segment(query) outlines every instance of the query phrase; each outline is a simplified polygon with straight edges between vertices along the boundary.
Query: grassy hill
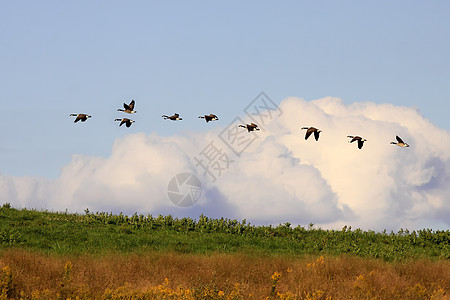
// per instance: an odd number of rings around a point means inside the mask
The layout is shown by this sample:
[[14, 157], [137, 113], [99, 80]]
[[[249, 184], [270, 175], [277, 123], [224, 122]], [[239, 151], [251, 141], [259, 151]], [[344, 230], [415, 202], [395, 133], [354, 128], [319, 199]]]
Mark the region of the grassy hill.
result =
[[348, 254], [361, 257], [381, 259], [385, 261], [401, 261], [420, 258], [445, 259], [450, 258], [450, 231], [435, 231], [427, 229], [410, 232], [404, 230], [394, 233], [355, 230], [345, 227], [341, 230], [325, 230], [312, 227], [305, 228], [300, 226], [294, 228], [288, 223], [277, 226], [255, 226], [243, 221], [224, 219], [211, 219], [202, 215], [198, 220], [187, 218], [177, 219], [170, 216], [116, 215], [101, 212], [80, 214], [29, 210], [11, 208], [9, 204], [4, 204], [0, 209], [0, 249], [15, 247], [52, 254], [103, 254], [109, 252], [129, 253], [150, 251], [169, 251], [194, 254], [233, 253], [265, 255], [333, 255]]
[[394, 233], [355, 230], [345, 227], [341, 230], [325, 230], [309, 227], [293, 227], [288, 223], [277, 226], [253, 226], [244, 220], [212, 219], [202, 216], [197, 220], [187, 218], [177, 219], [170, 216], [116, 215], [104, 213], [75, 214], [10, 208], [9, 203], [0, 207], [0, 299], [226, 299], [446, 299], [450, 289], [450, 231], [421, 230], [416, 232], [401, 231]]

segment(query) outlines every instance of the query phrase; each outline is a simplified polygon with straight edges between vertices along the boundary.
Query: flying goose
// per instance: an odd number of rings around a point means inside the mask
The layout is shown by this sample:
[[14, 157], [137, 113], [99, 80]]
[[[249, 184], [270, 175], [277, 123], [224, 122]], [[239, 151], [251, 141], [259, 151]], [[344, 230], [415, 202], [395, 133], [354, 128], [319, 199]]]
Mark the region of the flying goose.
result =
[[91, 116], [86, 114], [81, 113], [79, 114], [70, 114], [70, 116], [74, 116], [76, 117], [74, 121], [74, 123], [75, 123], [81, 120], [83, 122], [84, 122], [89, 118], [91, 118]]
[[396, 138], [397, 142], [392, 142], [389, 144], [394, 144], [401, 147], [409, 147], [409, 145], [403, 141], [400, 137], [396, 135]]
[[121, 118], [123, 119], [117, 118], [119, 119], [115, 119], [115, 121], [120, 121], [121, 123], [120, 122], [119, 127], [123, 125], [124, 124], [126, 124], [127, 127], [129, 127], [136, 121], [126, 118]]
[[256, 130], [261, 130], [258, 127], [258, 125], [254, 123], [250, 123], [252, 124], [240, 125], [238, 126], [241, 127], [242, 127], [247, 129], [248, 131], [248, 132]]
[[208, 114], [210, 115], [199, 116], [198, 118], [206, 119], [205, 120], [206, 122], [218, 120], [218, 117], [217, 116], [213, 114]]
[[175, 121], [176, 120], [182, 120], [182, 118], [179, 118], [179, 114], [177, 113], [175, 113], [175, 114], [171, 116], [163, 115], [162, 116], [163, 118], [167, 120], [168, 119]]
[[130, 103], [130, 104], [123, 103], [123, 105], [125, 109], [117, 109], [117, 111], [120, 111], [131, 114], [134, 113], [136, 113], [136, 111], [134, 111], [135, 100], [132, 100]]
[[315, 140], [318, 141], [320, 132], [322, 132], [322, 131], [314, 127], [304, 127], [300, 130], [306, 129], [305, 139], [306, 141], [313, 132], [314, 134]]
[[358, 141], [358, 147], [360, 150], [363, 146], [364, 141], [368, 141], [367, 140], [359, 136], [349, 136], [347, 137], [352, 139], [348, 142], [351, 143], [355, 141]]

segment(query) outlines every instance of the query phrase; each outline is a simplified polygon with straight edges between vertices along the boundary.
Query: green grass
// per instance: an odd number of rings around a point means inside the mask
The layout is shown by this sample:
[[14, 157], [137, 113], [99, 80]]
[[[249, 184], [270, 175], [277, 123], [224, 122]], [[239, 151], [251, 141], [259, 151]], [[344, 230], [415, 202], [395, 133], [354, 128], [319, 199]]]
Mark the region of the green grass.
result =
[[205, 254], [218, 253], [240, 253], [262, 255], [290, 255], [294, 256], [327, 254], [332, 255], [348, 254], [356, 256], [381, 259], [387, 261], [400, 261], [419, 258], [450, 259], [450, 231], [435, 231], [427, 229], [410, 232], [402, 230], [396, 233], [355, 230], [345, 227], [341, 230], [324, 230], [315, 228], [311, 225], [307, 228], [299, 226], [294, 228], [288, 223], [277, 226], [255, 226], [243, 221], [224, 219], [210, 219], [202, 215], [198, 220], [187, 218], [177, 219], [170, 216], [133, 215], [129, 216], [98, 213], [73, 214], [69, 213], [14, 209], [5, 203], [0, 209], [0, 250], [15, 247], [52, 254], [104, 254], [109, 252], [132, 253], [149, 251], [172, 251], [182, 253]]

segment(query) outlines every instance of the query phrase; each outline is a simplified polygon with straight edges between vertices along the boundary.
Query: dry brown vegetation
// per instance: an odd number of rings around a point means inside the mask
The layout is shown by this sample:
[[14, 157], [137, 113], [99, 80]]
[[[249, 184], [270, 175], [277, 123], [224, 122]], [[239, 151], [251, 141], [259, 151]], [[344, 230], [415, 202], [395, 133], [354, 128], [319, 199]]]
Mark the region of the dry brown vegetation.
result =
[[450, 262], [443, 260], [438, 261], [420, 260], [406, 263], [388, 263], [377, 260], [346, 256], [332, 257], [259, 257], [235, 254], [224, 254], [202, 255], [155, 252], [129, 255], [113, 254], [102, 256], [52, 256], [21, 250], [12, 249], [2, 252], [0, 261], [2, 298], [70, 298], [138, 299], [264, 299], [268, 297], [276, 299], [436, 299], [445, 299], [450, 291]]

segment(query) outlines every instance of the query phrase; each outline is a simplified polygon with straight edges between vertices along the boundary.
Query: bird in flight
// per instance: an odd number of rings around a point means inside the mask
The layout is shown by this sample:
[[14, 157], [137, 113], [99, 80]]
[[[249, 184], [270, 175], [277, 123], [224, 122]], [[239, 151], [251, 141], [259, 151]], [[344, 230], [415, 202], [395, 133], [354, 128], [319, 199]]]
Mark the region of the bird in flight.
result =
[[168, 119], [175, 121], [176, 120], [182, 120], [182, 118], [180, 118], [178, 113], [175, 113], [175, 114], [171, 116], [163, 115], [162, 116], [163, 118], [167, 120]]
[[319, 137], [319, 135], [322, 131], [314, 127], [303, 127], [302, 130], [304, 129], [306, 130], [305, 139], [306, 141], [313, 132], [314, 134], [315, 140], [318, 141]]
[[120, 111], [131, 114], [133, 113], [137, 113], [136, 112], [135, 110], [134, 112], [135, 100], [132, 100], [129, 104], [123, 103], [124, 109], [117, 109], [117, 111]]
[[205, 119], [205, 120], [207, 123], [211, 121], [219, 120], [217, 116], [213, 114], [209, 114], [209, 115], [200, 116], [197, 118], [200, 118]]
[[81, 120], [83, 122], [84, 122], [89, 118], [91, 118], [91, 116], [83, 113], [78, 113], [80, 114], [70, 114], [70, 116], [74, 116], [76, 117], [74, 121], [74, 123], [76, 123]]
[[392, 142], [389, 144], [394, 144], [401, 147], [409, 147], [409, 145], [403, 141], [400, 137], [396, 135], [396, 138], [397, 142]]
[[250, 123], [252, 124], [240, 125], [238, 126], [241, 127], [242, 127], [247, 129], [248, 131], [248, 132], [256, 130], [261, 130], [258, 127], [258, 125], [254, 123]]
[[126, 124], [126, 127], [130, 127], [135, 121], [127, 118], [121, 118], [123, 119], [117, 118], [119, 119], [115, 119], [115, 121], [120, 121], [121, 123], [120, 122], [119, 127], [123, 125], [124, 124]]
[[367, 140], [359, 136], [349, 136], [347, 137], [352, 139], [348, 142], [351, 143], [355, 141], [359, 142], [358, 143], [358, 148], [360, 149], [362, 148], [365, 141], [367, 141]]

